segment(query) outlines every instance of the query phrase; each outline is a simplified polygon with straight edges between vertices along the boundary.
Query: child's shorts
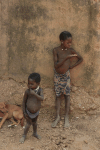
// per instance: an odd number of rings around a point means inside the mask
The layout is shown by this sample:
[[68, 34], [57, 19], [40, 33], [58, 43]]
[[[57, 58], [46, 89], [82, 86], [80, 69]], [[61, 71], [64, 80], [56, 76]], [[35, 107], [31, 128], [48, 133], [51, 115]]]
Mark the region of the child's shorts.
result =
[[54, 84], [56, 96], [60, 96], [62, 94], [66, 95], [70, 95], [70, 74], [69, 69], [65, 74], [61, 74], [57, 73], [54, 69]]
[[26, 107], [26, 111], [29, 117], [32, 119], [36, 118], [39, 114], [39, 111], [37, 111], [37, 112], [33, 114], [29, 112], [27, 108]]

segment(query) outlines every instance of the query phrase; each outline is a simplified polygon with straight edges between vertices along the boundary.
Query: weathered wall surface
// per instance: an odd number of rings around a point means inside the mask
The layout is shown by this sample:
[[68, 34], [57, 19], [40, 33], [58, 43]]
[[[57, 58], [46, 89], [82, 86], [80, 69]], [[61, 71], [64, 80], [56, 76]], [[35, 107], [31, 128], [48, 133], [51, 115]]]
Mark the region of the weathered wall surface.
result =
[[60, 44], [59, 37], [60, 32], [66, 30], [71, 32], [73, 37], [73, 43], [72, 47], [83, 56], [84, 61], [78, 66], [71, 70], [71, 78], [72, 83], [76, 86], [83, 86], [89, 91], [94, 91], [98, 94], [100, 94], [100, 65], [99, 67], [100, 61], [100, 47], [99, 43], [100, 39], [100, 20], [99, 22], [100, 14], [100, 7], [99, 2], [92, 0], [37, 0], [0, 0], [0, 32], [1, 36], [0, 43], [0, 77], [9, 77], [19, 81], [27, 81], [27, 77], [30, 73], [35, 71], [40, 73], [42, 77], [42, 84], [45, 84], [47, 86], [53, 86], [53, 62], [52, 49]]

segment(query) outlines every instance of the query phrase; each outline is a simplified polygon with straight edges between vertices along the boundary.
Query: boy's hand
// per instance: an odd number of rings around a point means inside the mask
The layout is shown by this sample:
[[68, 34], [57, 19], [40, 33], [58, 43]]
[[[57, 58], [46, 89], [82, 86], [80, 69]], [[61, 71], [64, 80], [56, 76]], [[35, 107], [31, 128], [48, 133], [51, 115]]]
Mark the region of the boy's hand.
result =
[[26, 112], [23, 113], [25, 118], [29, 117], [28, 116]]
[[77, 56], [77, 54], [72, 54], [72, 57]]
[[30, 90], [30, 94], [35, 94], [35, 91], [31, 89]]
[[72, 55], [68, 55], [69, 58], [77, 56], [77, 54], [70, 54]]

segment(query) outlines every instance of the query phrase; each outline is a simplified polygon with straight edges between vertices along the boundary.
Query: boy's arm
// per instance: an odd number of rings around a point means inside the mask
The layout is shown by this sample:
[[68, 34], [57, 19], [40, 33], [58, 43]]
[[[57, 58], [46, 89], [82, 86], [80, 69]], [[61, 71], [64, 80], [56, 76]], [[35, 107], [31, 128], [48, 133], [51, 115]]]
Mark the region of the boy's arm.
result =
[[28, 96], [28, 90], [26, 90], [23, 98], [23, 104], [22, 102], [23, 111], [24, 115], [26, 113], [25, 108], [26, 110], [26, 104]]
[[78, 59], [78, 61], [73, 65], [68, 68], [71, 69], [80, 64], [83, 60], [83, 58], [73, 49], [71, 49], [71, 53], [74, 54], [78, 55], [76, 56]]
[[54, 66], [55, 68], [56, 69], [63, 65], [66, 60], [74, 56], [77, 56], [75, 54], [73, 55], [69, 55], [64, 59], [62, 61], [58, 62], [57, 55], [57, 53], [55, 49], [53, 51]]
[[35, 91], [30, 89], [30, 93], [34, 95], [39, 101], [43, 101], [44, 99], [43, 91], [41, 87], [40, 89], [40, 94], [39, 96], [36, 92], [35, 94]]

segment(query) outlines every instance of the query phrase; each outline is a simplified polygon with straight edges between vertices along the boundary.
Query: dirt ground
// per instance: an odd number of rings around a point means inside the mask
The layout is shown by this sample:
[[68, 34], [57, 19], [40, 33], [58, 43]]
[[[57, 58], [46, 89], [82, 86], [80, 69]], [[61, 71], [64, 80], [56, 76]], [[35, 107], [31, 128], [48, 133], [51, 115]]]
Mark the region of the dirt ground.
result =
[[[55, 111], [54, 102], [55, 98], [53, 88], [43, 87], [44, 91], [44, 103], [43, 101], [38, 121], [38, 133], [42, 138], [43, 139], [39, 140], [34, 137], [32, 137], [32, 128], [31, 126], [24, 144], [20, 144], [19, 141], [23, 133], [24, 129], [19, 125], [15, 127], [8, 128], [8, 126], [11, 122], [8, 120], [5, 122], [0, 130], [0, 150], [99, 150], [100, 148], [100, 115], [99, 102], [99, 98], [100, 97], [91, 95], [84, 90], [83, 88], [77, 87], [72, 87], [71, 94], [71, 102], [69, 118], [70, 122], [70, 127], [68, 128], [64, 128], [64, 101], [62, 97], [61, 116], [61, 120], [57, 126], [56, 128], [51, 128], [51, 124], [55, 117]], [[21, 105], [24, 91], [27, 87], [27, 83], [19, 83], [15, 81], [12, 79], [2, 80], [1, 78], [0, 83], [0, 102], [2, 101], [6, 101], [9, 103], [14, 104]]]

